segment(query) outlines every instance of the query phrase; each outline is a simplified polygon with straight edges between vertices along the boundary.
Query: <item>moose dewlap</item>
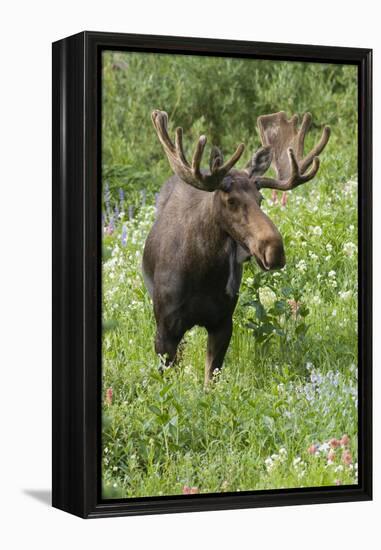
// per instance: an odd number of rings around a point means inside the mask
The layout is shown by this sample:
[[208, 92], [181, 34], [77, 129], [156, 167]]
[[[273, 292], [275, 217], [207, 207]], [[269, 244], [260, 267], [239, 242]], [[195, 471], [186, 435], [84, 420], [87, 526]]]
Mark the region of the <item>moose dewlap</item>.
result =
[[[175, 363], [177, 347], [186, 331], [197, 325], [207, 328], [208, 337], [205, 372], [205, 385], [212, 379], [214, 370], [221, 368], [232, 335], [232, 318], [237, 301], [242, 275], [242, 263], [254, 256], [261, 270], [281, 269], [286, 262], [282, 237], [273, 223], [261, 209], [261, 188], [269, 188], [287, 191], [311, 180], [319, 169], [319, 156], [329, 140], [330, 128], [326, 126], [319, 142], [308, 154], [304, 155], [304, 140], [313, 119], [309, 113], [304, 114], [300, 127], [296, 114], [289, 121], [284, 112], [261, 116], [257, 120], [262, 144], [243, 169], [234, 168], [245, 148], [242, 143], [225, 163], [221, 150], [216, 147], [212, 147], [208, 171], [202, 170], [200, 166], [207, 139], [204, 135], [199, 138], [190, 164], [184, 153], [181, 127], [176, 129], [174, 143], [168, 135], [168, 114], [157, 110], [152, 113], [152, 121], [174, 174], [163, 186], [159, 195], [156, 220], [146, 240], [143, 257], [143, 276], [152, 299], [156, 323], [155, 352], [164, 357], [167, 365]], [[264, 175], [272, 163], [276, 179]]]

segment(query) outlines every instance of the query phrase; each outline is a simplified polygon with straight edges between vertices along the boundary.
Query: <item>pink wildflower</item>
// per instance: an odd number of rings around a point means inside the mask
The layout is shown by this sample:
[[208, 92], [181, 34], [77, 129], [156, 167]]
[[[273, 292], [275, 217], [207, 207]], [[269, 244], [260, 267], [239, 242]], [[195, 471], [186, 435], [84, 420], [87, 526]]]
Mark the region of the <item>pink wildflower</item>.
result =
[[341, 480], [337, 479], [336, 478], [335, 483], [337, 486], [342, 485], [342, 484]]
[[296, 319], [301, 303], [294, 300], [288, 300], [288, 303], [290, 307], [292, 314], [293, 318]]
[[350, 440], [349, 439], [348, 435], [344, 434], [341, 439], [340, 442], [340, 443], [342, 446], [346, 446], [348, 445]]
[[328, 453], [327, 458], [328, 461], [333, 462], [336, 456], [335, 452], [331, 449]]
[[193, 494], [197, 494], [199, 491], [197, 487], [191, 487], [187, 485], [185, 485], [184, 487], [183, 485], [182, 493], [185, 495]]
[[342, 460], [344, 464], [348, 465], [352, 464], [352, 456], [350, 452], [351, 451], [345, 450], [342, 455]]
[[284, 208], [286, 206], [287, 202], [287, 193], [285, 192], [283, 192], [281, 200], [281, 204]]
[[311, 454], [315, 454], [317, 452], [318, 448], [318, 446], [313, 444], [313, 445], [310, 446], [307, 450], [308, 453]]
[[278, 202], [277, 195], [277, 191], [274, 189], [272, 193], [272, 200], [273, 204], [276, 204]]
[[112, 387], [111, 387], [106, 390], [106, 404], [110, 406], [111, 404], [112, 406], [113, 395], [113, 391]]
[[330, 448], [331, 446], [333, 449], [339, 447], [340, 443], [340, 441], [338, 439], [334, 438], [329, 441]]

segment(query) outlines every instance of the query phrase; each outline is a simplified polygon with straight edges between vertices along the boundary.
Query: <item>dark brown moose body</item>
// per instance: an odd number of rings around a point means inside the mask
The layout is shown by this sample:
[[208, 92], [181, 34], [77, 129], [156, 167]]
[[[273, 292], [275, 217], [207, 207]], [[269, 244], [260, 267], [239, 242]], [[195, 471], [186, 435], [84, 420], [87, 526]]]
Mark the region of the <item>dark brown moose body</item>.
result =
[[[199, 168], [206, 141], [204, 136], [200, 136], [191, 164], [186, 159], [182, 144], [182, 130], [177, 128], [175, 143], [169, 138], [167, 128], [168, 118], [166, 112], [154, 111], [151, 118], [175, 175], [165, 183], [159, 195], [156, 220], [147, 238], [143, 256], [143, 275], [148, 290], [152, 298], [157, 328], [155, 342], [155, 351], [165, 358], [167, 366], [175, 361], [177, 348], [185, 332], [197, 324], [208, 330], [208, 339], [205, 375], [206, 384], [212, 379], [214, 370], [221, 368], [232, 333], [232, 317], [237, 301], [242, 275], [242, 263], [254, 256], [261, 269], [266, 270], [283, 268], [285, 261], [282, 237], [273, 223], [260, 209], [262, 198], [260, 190], [263, 186], [287, 191], [313, 178], [319, 167], [318, 155], [329, 139], [329, 128], [325, 128], [321, 139], [312, 152], [303, 159], [304, 136], [311, 122], [310, 115], [305, 115], [299, 132], [295, 117], [288, 121], [283, 112], [258, 118], [258, 123], [263, 144], [242, 171], [233, 167], [242, 155], [245, 146], [240, 145], [230, 159], [224, 163], [221, 151], [217, 147], [212, 148], [208, 173]], [[273, 160], [278, 179], [263, 177]], [[306, 172], [312, 163], [311, 171]]]

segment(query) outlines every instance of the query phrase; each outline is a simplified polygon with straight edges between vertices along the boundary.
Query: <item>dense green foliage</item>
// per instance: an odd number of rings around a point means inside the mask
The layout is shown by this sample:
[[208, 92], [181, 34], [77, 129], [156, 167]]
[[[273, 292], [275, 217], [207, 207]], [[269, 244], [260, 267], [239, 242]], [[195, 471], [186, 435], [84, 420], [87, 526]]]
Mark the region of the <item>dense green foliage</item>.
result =
[[348, 173], [352, 175], [356, 172], [357, 145], [356, 141], [357, 123], [357, 72], [354, 66], [322, 64], [313, 64], [220, 58], [106, 52], [104, 56], [103, 85], [103, 173], [112, 190], [123, 186], [128, 193], [130, 201], [139, 204], [139, 188], [144, 187], [150, 197], [159, 190], [164, 180], [170, 173], [167, 160], [153, 130], [150, 114], [154, 109], [167, 110], [172, 128], [183, 126], [186, 149], [191, 152], [198, 137], [203, 133], [207, 136], [209, 145], [219, 145], [227, 157], [240, 142], [246, 143], [246, 159], [260, 144], [256, 126], [256, 116], [283, 110], [290, 114], [309, 112], [313, 115], [315, 135], [323, 124], [330, 124], [334, 130], [330, 143], [330, 151], [340, 153], [346, 151], [346, 171], [337, 170], [338, 177], [343, 180]]
[[[356, 483], [357, 431], [357, 126], [356, 69], [348, 66], [112, 53], [106, 53], [104, 63], [103, 159], [104, 181], [110, 186], [105, 214], [103, 279], [104, 301], [103, 374], [103, 466], [105, 497], [128, 497], [195, 492], [213, 492]], [[288, 194], [287, 205], [267, 191], [263, 208], [279, 228], [284, 239], [288, 266], [280, 272], [261, 273], [253, 261], [245, 265], [244, 278], [234, 319], [234, 331], [224, 367], [209, 390], [202, 389], [206, 338], [204, 330], [195, 328], [186, 334], [179, 365], [158, 375], [159, 360], [153, 351], [154, 323], [151, 301], [143, 285], [140, 268], [143, 245], [154, 218], [154, 197], [170, 171], [152, 127], [149, 114], [154, 108], [167, 109], [172, 127], [180, 124], [186, 129], [185, 141], [190, 147], [202, 132], [229, 154], [240, 140], [252, 151], [260, 143], [254, 126], [257, 115], [282, 110], [290, 114], [310, 111], [317, 123], [311, 143], [324, 123], [332, 125], [332, 138], [321, 158], [322, 167], [314, 181]], [[117, 218], [111, 219], [111, 209], [118, 200]], [[133, 204], [136, 215], [130, 220], [127, 212]], [[119, 187], [126, 191], [120, 204]]]

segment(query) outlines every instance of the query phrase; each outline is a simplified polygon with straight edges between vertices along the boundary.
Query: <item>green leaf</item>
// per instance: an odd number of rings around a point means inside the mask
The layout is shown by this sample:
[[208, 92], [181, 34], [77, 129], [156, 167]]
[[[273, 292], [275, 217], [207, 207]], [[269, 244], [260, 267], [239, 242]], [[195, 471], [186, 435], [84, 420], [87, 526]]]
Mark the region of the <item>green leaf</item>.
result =
[[256, 314], [259, 321], [264, 321], [266, 318], [266, 311], [264, 307], [260, 301], [253, 301], [253, 303], [252, 304], [256, 311]]
[[281, 301], [276, 301], [270, 311], [270, 312], [276, 316], [279, 316], [288, 312], [289, 311], [289, 307], [287, 302], [283, 300], [279, 300]]
[[290, 297], [292, 295], [293, 291], [294, 290], [290, 287], [283, 287], [281, 290], [282, 294], [287, 297]]
[[161, 411], [157, 406], [153, 405], [148, 405], [149, 410], [155, 414], [155, 415], [160, 416], [162, 415]]

